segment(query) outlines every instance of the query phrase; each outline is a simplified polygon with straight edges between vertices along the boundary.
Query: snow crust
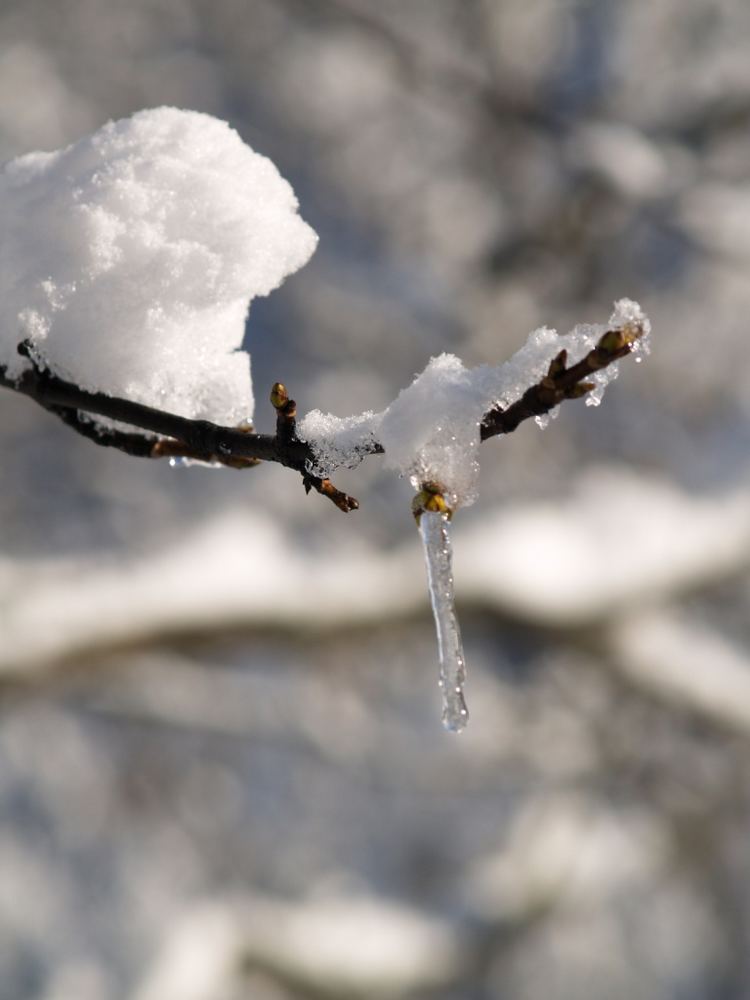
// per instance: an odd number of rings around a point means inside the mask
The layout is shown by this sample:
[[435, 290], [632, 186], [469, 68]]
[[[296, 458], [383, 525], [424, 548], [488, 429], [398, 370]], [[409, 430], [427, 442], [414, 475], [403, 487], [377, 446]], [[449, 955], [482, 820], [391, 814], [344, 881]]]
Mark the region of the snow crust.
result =
[[[447, 353], [431, 359], [427, 366], [384, 412], [368, 412], [344, 419], [317, 410], [309, 412], [299, 424], [299, 435], [311, 445], [316, 456], [315, 473], [327, 476], [340, 466], [354, 467], [376, 441], [384, 447], [386, 466], [412, 478], [415, 487], [424, 482], [437, 481], [449, 496], [454, 507], [471, 504], [476, 498], [481, 419], [495, 405], [507, 407], [546, 374], [550, 361], [563, 349], [568, 350], [568, 365], [576, 362], [592, 349], [606, 330], [633, 324], [641, 325], [644, 331], [634, 350], [637, 360], [649, 350], [650, 323], [637, 302], [624, 298], [617, 302], [607, 324], [580, 324], [565, 336], [545, 326], [531, 333], [525, 345], [504, 364], [467, 369], [458, 357]], [[587, 405], [599, 405], [607, 385], [618, 376], [618, 366], [617, 362], [591, 375], [595, 387], [586, 398]], [[538, 417], [537, 424], [545, 427], [549, 417]]]
[[18, 341], [29, 339], [43, 361], [57, 373], [89, 389], [120, 395], [186, 416], [233, 424], [253, 417], [249, 356], [239, 351], [250, 299], [268, 294], [309, 259], [318, 241], [315, 232], [298, 216], [295, 193], [271, 161], [250, 149], [227, 123], [201, 113], [162, 107], [109, 123], [90, 136], [54, 153], [31, 153], [11, 161], [0, 170], [0, 361], [14, 377], [29, 363], [17, 354]]

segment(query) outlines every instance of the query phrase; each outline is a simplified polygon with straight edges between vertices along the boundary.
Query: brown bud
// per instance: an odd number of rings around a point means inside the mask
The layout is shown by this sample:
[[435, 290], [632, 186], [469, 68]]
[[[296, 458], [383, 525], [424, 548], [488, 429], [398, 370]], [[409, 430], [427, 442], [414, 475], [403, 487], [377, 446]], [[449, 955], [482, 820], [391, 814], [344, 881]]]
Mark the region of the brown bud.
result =
[[559, 353], [550, 363], [547, 375], [548, 378], [553, 379], [558, 375], [565, 371], [567, 362], [567, 350], [563, 349]]
[[271, 389], [270, 400], [274, 408], [278, 410], [284, 407], [289, 399], [287, 390], [284, 384], [276, 382]]
[[636, 323], [628, 323], [621, 328], [607, 331], [602, 335], [597, 345], [598, 350], [606, 354], [617, 354], [632, 345], [643, 333], [641, 326]]
[[565, 394], [567, 399], [578, 399], [590, 392], [595, 386], [595, 384], [591, 382], [580, 382], [570, 388]]

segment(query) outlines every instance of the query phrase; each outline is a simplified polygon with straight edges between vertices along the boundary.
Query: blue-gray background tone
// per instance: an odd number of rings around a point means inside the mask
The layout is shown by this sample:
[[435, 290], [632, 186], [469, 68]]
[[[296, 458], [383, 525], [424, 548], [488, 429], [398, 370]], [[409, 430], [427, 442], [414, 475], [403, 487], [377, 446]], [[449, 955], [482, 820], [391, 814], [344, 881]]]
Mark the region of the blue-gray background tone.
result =
[[441, 731], [433, 635], [407, 486], [371, 460], [339, 480], [363, 505], [347, 518], [282, 469], [179, 470], [95, 448], [11, 392], [0, 397], [0, 1000], [291, 1000], [388, 997], [439, 1000], [740, 1000], [750, 995], [750, 497], [747, 456], [750, 442], [750, 8], [745, 0], [198, 0], [5, 0], [0, 6], [0, 161], [34, 149], [54, 149], [139, 108], [170, 104], [223, 117], [289, 178], [322, 242], [310, 265], [252, 310], [248, 326], [260, 430], [273, 427], [267, 389], [281, 378], [300, 404], [345, 414], [386, 405], [432, 355], [449, 349], [471, 364], [503, 361], [536, 326], [606, 321], [615, 297], [639, 300], [654, 322], [653, 354], [645, 365], [626, 363], [598, 410], [570, 402], [544, 432], [532, 424], [482, 447], [481, 498], [455, 520], [456, 576], [469, 668], [470, 729], [458, 739]]

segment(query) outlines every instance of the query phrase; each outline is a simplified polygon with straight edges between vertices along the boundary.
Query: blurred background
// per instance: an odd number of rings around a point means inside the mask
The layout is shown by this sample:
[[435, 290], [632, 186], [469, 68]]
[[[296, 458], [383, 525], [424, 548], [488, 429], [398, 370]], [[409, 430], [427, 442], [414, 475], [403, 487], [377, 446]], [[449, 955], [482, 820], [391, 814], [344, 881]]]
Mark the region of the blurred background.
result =
[[[258, 400], [281, 378], [305, 411], [317, 407], [343, 414], [386, 406], [432, 355], [450, 349], [470, 364], [505, 360], [536, 326], [606, 321], [615, 297], [637, 298], [654, 321], [653, 355], [644, 366], [626, 362], [599, 410], [570, 402], [544, 432], [531, 423], [482, 447], [481, 500], [454, 521], [456, 580], [469, 669], [470, 729], [458, 738], [441, 731], [434, 638], [408, 487], [372, 460], [335, 481], [361, 500], [361, 511], [345, 517], [283, 469], [183, 470], [98, 449], [11, 392], [0, 398], [0, 997], [4, 1000], [313, 1000], [392, 997], [443, 1000], [731, 1000], [750, 996], [750, 358], [750, 6], [742, 0], [141, 0], [3, 0], [0, 4], [0, 159], [59, 146], [143, 107], [171, 104], [223, 117], [289, 178], [322, 242], [310, 265], [252, 310], [247, 334]], [[270, 431], [273, 411], [261, 402], [255, 423]]]

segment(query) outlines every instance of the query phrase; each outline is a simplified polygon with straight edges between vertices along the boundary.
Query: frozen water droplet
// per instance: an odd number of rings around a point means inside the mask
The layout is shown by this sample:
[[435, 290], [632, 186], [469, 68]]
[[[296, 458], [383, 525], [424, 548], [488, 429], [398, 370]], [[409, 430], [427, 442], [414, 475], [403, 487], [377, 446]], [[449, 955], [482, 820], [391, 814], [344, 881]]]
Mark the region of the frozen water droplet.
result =
[[446, 729], [457, 732], [465, 728], [468, 720], [468, 711], [464, 700], [465, 666], [460, 630], [455, 610], [452, 571], [452, 553], [448, 518], [445, 514], [426, 512], [420, 518], [420, 532], [424, 548], [429, 587], [438, 640], [440, 679], [443, 705], [442, 722]]

